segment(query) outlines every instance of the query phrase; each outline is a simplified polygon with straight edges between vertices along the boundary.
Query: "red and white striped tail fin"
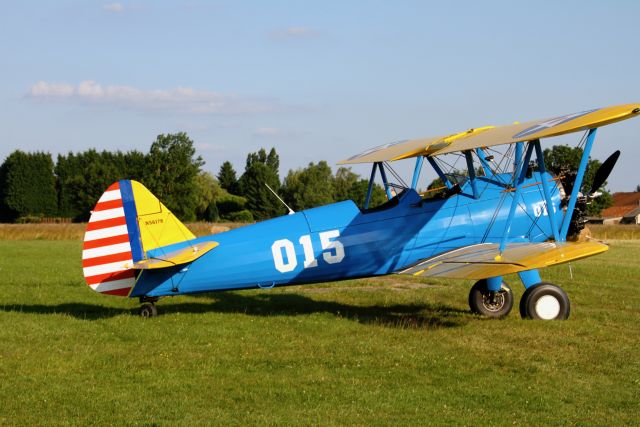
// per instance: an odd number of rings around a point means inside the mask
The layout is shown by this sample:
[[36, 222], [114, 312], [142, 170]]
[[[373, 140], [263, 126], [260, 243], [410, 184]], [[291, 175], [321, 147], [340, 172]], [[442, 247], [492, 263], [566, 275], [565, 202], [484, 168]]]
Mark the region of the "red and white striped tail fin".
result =
[[82, 258], [83, 273], [87, 283], [94, 291], [106, 294], [122, 296], [128, 296], [135, 283], [135, 270], [131, 268], [133, 261], [132, 249], [120, 185], [119, 181], [110, 186], [98, 201], [91, 215], [84, 238]]

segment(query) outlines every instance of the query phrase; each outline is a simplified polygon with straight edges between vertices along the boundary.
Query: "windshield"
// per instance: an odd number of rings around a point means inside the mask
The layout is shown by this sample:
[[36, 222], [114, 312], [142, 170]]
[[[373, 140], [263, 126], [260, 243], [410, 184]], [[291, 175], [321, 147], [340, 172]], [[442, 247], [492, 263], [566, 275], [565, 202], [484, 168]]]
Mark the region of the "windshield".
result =
[[361, 209], [361, 212], [365, 214], [369, 213], [382, 211], [393, 207], [398, 205], [400, 200], [403, 198], [406, 193], [407, 189], [403, 188], [402, 190], [393, 197], [382, 204], [372, 208], [365, 209]]

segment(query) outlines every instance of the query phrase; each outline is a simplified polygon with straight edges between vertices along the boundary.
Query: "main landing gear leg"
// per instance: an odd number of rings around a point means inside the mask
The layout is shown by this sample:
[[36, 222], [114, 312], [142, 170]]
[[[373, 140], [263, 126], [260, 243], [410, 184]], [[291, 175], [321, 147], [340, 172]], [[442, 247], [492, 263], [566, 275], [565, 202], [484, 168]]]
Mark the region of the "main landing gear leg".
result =
[[502, 281], [502, 277], [491, 278], [480, 280], [474, 284], [469, 293], [469, 305], [472, 312], [478, 314], [491, 318], [501, 318], [507, 316], [513, 307], [514, 299], [511, 289], [507, 284]]
[[522, 319], [559, 320], [564, 320], [568, 318], [570, 313], [570, 304], [569, 299], [565, 291], [560, 287], [550, 283], [542, 282], [537, 269], [518, 273], [526, 289], [520, 301], [520, 311]]
[[158, 312], [155, 304], [159, 299], [155, 297], [151, 297], [141, 296], [140, 299], [141, 306], [139, 312], [140, 316], [144, 318], [148, 318], [157, 316]]

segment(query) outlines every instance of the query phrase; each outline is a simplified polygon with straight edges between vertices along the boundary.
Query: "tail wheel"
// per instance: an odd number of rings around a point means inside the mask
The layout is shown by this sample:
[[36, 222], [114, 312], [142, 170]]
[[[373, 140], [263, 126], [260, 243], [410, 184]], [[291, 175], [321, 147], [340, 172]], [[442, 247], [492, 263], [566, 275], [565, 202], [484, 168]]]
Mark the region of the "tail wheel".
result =
[[472, 312], [481, 315], [492, 318], [501, 318], [507, 316], [513, 307], [514, 299], [511, 289], [507, 284], [503, 282], [499, 291], [491, 291], [487, 289], [487, 280], [480, 280], [474, 284], [469, 293], [469, 305]]
[[561, 287], [552, 284], [543, 282], [528, 288], [523, 295], [520, 304], [520, 311], [522, 318], [527, 319], [554, 320], [564, 320], [568, 318], [570, 313], [570, 303], [567, 295]]
[[140, 316], [144, 318], [148, 318], [157, 316], [158, 313], [157, 308], [154, 303], [145, 303], [141, 305], [140, 310]]

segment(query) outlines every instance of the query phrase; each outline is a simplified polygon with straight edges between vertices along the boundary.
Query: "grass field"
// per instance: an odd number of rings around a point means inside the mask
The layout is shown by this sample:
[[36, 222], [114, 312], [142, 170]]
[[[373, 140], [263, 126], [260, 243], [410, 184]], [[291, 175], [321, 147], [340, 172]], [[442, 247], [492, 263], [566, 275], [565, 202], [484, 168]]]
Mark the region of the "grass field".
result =
[[[82, 240], [86, 227], [86, 223], [64, 223], [60, 224], [0, 224], [0, 240]], [[640, 239], [640, 226], [634, 225], [599, 225], [589, 224], [588, 229], [588, 234], [597, 239], [610, 240], [619, 240]], [[208, 235], [247, 225], [246, 223], [213, 223], [198, 222], [185, 224], [197, 236]]]
[[[86, 229], [87, 223], [69, 223], [47, 224], [0, 224], [0, 240], [82, 240]], [[225, 231], [246, 225], [246, 223], [213, 223], [198, 222], [185, 224], [197, 236], [202, 236]]]
[[[563, 285], [572, 299], [572, 318], [563, 322], [522, 321], [515, 309], [507, 319], [492, 322], [469, 314], [466, 304], [469, 282], [397, 277], [258, 291], [231, 292], [161, 300], [159, 318], [139, 319], [136, 301], [98, 295], [84, 286], [80, 264], [80, 241], [0, 241], [0, 425], [471, 425], [637, 425], [640, 413], [640, 241], [613, 241], [609, 253], [573, 264], [573, 281], [566, 265], [542, 271], [543, 279]], [[518, 301], [523, 288], [510, 278]]]

